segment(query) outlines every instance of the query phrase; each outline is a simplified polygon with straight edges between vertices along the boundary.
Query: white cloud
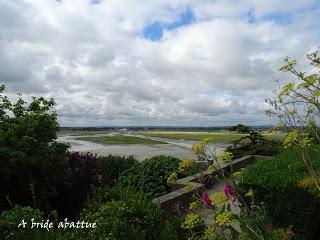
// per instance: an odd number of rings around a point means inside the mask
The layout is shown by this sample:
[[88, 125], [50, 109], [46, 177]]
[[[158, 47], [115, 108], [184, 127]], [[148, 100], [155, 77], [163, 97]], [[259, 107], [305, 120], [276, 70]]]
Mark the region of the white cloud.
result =
[[[246, 0], [240, 5], [235, 0], [219, 0], [215, 1], [203, 0], [152, 0], [148, 1], [134, 0], [115, 0], [103, 1], [99, 4], [91, 4], [86, 0], [45, 1], [41, 0], [16, 0], [8, 1], [0, 0], [0, 78], [7, 86], [10, 94], [17, 92], [54, 97], [58, 103], [57, 110], [62, 125], [221, 125], [237, 123], [264, 124], [272, 121], [263, 114], [265, 109], [264, 98], [269, 97], [275, 85], [273, 79], [280, 77], [287, 77], [277, 72], [283, 57], [288, 55], [301, 59], [306, 52], [318, 46], [320, 34], [316, 22], [320, 12], [320, 7], [317, 1], [264, 1]], [[187, 8], [195, 14], [194, 23], [174, 29], [165, 30], [161, 40], [153, 42], [143, 37], [143, 29], [155, 22], [174, 23]], [[289, 16], [291, 21], [282, 24], [281, 19]], [[255, 19], [247, 19], [249, 11]]]

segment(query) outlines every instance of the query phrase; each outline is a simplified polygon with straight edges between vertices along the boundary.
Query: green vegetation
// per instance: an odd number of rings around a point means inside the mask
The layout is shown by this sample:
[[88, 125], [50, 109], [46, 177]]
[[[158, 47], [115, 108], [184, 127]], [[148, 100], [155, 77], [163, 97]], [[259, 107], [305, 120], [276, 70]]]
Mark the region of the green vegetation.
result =
[[[190, 132], [186, 131], [177, 132], [171, 131], [142, 131], [137, 133], [145, 136], [165, 138], [172, 139], [181, 139], [195, 141], [200, 141], [206, 138], [212, 138], [212, 142], [215, 143], [232, 143], [237, 140], [238, 140], [242, 137], [246, 136], [249, 134], [234, 133], [226, 131], [203, 132], [199, 131], [195, 131]], [[268, 140], [280, 140], [284, 138], [285, 134], [277, 133], [267, 133], [262, 135]]]
[[114, 188], [110, 189], [106, 188], [98, 191], [95, 196], [81, 214], [81, 218], [91, 222], [95, 222], [101, 218], [99, 228], [93, 229], [88, 232], [85, 239], [109, 239], [110, 235], [114, 239], [134, 239], [149, 240], [182, 239], [180, 226], [180, 222], [177, 218], [168, 217], [158, 205], [153, 204], [145, 193], [125, 188]]
[[[297, 149], [289, 149], [272, 160], [263, 160], [246, 168], [242, 175], [240, 186], [244, 193], [251, 189], [254, 193], [255, 201], [259, 203], [262, 201], [268, 216], [276, 227], [286, 227], [293, 226], [293, 230], [296, 234], [295, 239], [312, 239], [315, 230], [316, 230], [318, 219], [316, 218], [319, 214], [319, 204], [317, 195], [315, 193], [315, 184], [309, 176], [306, 168], [301, 158], [301, 152]], [[314, 153], [312, 156], [314, 164], [319, 167], [320, 163], [320, 155]]]
[[[118, 181], [118, 185], [125, 187], [129, 187], [134, 189], [138, 191], [142, 191], [146, 193], [150, 196], [155, 197], [160, 196], [169, 192], [170, 191], [170, 187], [167, 182], [167, 178], [177, 169], [182, 161], [177, 158], [169, 156], [156, 156], [151, 158], [146, 159], [142, 162], [138, 162], [131, 168], [123, 172], [120, 176]], [[179, 174], [179, 178], [193, 174], [199, 172], [204, 169], [203, 164], [196, 163], [191, 166], [188, 172]]]
[[66, 150], [68, 146], [64, 144], [56, 142], [56, 133], [58, 129], [57, 115], [51, 110], [55, 103], [53, 99], [47, 100], [41, 97], [39, 98], [34, 97], [29, 105], [20, 96], [16, 102], [11, 102], [7, 97], [2, 95], [5, 86], [0, 86], [0, 184], [0, 210], [9, 208], [11, 204], [21, 204], [35, 207], [47, 211], [55, 209], [60, 205], [61, 193], [68, 187], [67, 172], [67, 159]]
[[274, 156], [281, 152], [283, 148], [282, 144], [278, 141], [271, 140], [267, 140], [259, 133], [251, 129], [249, 135], [243, 137], [236, 141], [235, 142], [233, 146], [230, 146], [225, 150], [231, 153], [235, 159], [238, 158], [248, 155], [257, 155], [270, 156]]
[[251, 128], [242, 124], [237, 124], [239, 125], [232, 126], [227, 129], [230, 131], [235, 131], [241, 133], [249, 133], [251, 129], [249, 129]]
[[127, 144], [151, 144], [149, 145], [158, 144], [165, 144], [165, 142], [158, 141], [134, 136], [118, 135], [117, 133], [117, 135], [98, 137], [82, 137], [77, 139], [81, 140], [85, 140], [93, 142], [108, 144], [116, 145]]
[[59, 129], [58, 133], [56, 133], [60, 136], [68, 135], [69, 136], [77, 136], [90, 135], [103, 134], [107, 134], [111, 132], [108, 130], [91, 130], [93, 131], [85, 130], [71, 130], [63, 129]]
[[245, 136], [245, 134], [232, 133], [224, 131], [210, 132], [187, 132], [155, 131], [143, 131], [138, 133], [145, 136], [173, 139], [181, 139], [195, 141], [200, 141], [206, 138], [212, 137], [213, 138], [213, 142], [218, 143], [230, 143], [241, 138], [243, 136]]

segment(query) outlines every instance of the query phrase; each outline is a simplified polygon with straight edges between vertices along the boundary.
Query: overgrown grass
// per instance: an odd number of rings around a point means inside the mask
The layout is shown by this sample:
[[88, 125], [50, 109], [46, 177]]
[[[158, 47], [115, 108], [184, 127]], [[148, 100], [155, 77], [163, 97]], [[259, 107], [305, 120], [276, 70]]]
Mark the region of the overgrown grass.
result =
[[[211, 137], [213, 138], [213, 142], [218, 143], [232, 143], [237, 140], [238, 140], [242, 137], [243, 137], [249, 134], [243, 134], [226, 131], [215, 131], [211, 132], [193, 131], [188, 132], [188, 131], [183, 132], [183, 131], [149, 131], [142, 131], [138, 132], [138, 133], [145, 136], [165, 138], [172, 139], [181, 139], [195, 141], [200, 141], [206, 138]], [[263, 136], [268, 140], [281, 140], [284, 138], [284, 134], [264, 134]]]
[[[268, 215], [271, 219], [274, 225], [280, 227], [287, 227], [292, 225], [296, 235], [294, 239], [312, 239], [317, 227], [319, 208], [319, 200], [318, 193], [313, 186], [312, 181], [308, 181], [307, 184], [301, 184], [308, 176], [308, 172], [301, 157], [301, 151], [298, 149], [288, 149], [280, 154], [275, 158], [271, 160], [261, 160], [245, 169], [243, 173], [240, 188], [246, 191], [253, 189], [256, 203], [263, 202]], [[315, 151], [312, 155], [313, 164], [318, 170], [320, 165], [320, 153]], [[315, 146], [319, 151], [319, 146]]]
[[93, 142], [108, 144], [116, 145], [129, 144], [151, 144], [149, 145], [156, 144], [167, 144], [164, 142], [159, 141], [133, 136], [117, 135], [112, 135], [114, 136], [93, 137], [82, 137], [77, 139], [81, 140], [85, 140]]

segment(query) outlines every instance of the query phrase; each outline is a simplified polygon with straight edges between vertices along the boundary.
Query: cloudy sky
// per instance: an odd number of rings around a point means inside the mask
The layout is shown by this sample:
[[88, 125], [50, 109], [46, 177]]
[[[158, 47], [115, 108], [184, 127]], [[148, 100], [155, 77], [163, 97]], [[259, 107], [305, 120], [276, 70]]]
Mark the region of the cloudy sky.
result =
[[56, 109], [62, 126], [152, 125], [214, 126], [229, 125], [239, 123], [254, 125], [268, 124], [273, 121], [266, 116], [264, 98], [272, 96], [272, 91], [276, 86], [275, 79], [289, 77], [278, 72], [284, 56], [291, 56], [300, 60], [305, 60], [305, 53], [320, 47], [320, 0], [133, 0], [0, 0], [0, 83], [7, 85], [7, 93], [12, 96], [20, 91], [25, 97], [36, 96], [54, 97], [57, 103]]

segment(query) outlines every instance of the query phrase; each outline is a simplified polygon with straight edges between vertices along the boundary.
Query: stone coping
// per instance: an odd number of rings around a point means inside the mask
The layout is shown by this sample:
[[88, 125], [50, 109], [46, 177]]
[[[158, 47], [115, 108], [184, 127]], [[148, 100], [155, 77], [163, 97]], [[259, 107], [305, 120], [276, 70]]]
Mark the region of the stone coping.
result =
[[[213, 177], [219, 175], [219, 171], [224, 171], [224, 174], [228, 175], [256, 162], [257, 160], [262, 159], [267, 159], [271, 157], [256, 155], [248, 155], [232, 161], [232, 164], [230, 165], [225, 164], [221, 166], [221, 170], [213, 169], [207, 170], [184, 178], [178, 179], [172, 187], [173, 191], [159, 197], [153, 199], [152, 202], [158, 204], [163, 208], [170, 213], [185, 212], [188, 208], [189, 203], [192, 199], [192, 195], [196, 192], [202, 192], [211, 185], [214, 185]], [[188, 190], [186, 186], [192, 185], [192, 191]]]

